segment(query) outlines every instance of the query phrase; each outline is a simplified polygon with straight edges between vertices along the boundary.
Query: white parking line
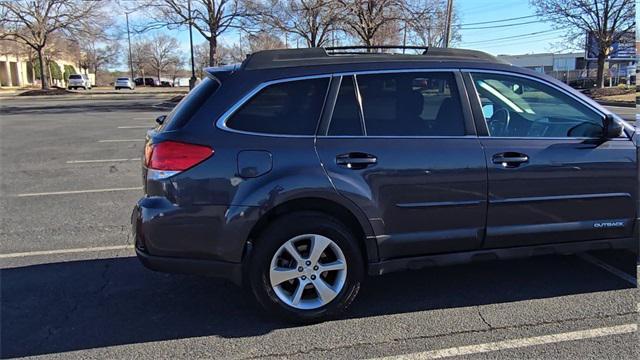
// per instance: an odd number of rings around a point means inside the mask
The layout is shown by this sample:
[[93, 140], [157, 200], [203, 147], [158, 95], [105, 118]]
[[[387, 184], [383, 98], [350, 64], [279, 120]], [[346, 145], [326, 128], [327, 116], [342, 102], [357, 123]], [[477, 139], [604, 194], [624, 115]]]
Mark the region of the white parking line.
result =
[[144, 139], [109, 139], [105, 140], [100, 140], [97, 142], [101, 143], [120, 142], [140, 142], [146, 140]]
[[153, 125], [132, 125], [130, 126], [119, 126], [116, 128], [121, 129], [150, 129], [154, 127]]
[[0, 258], [17, 258], [33, 256], [53, 255], [58, 254], [78, 253], [93, 252], [129, 249], [133, 249], [133, 245], [118, 245], [116, 246], [93, 247], [79, 248], [41, 251], [23, 252], [16, 253], [0, 254]]
[[125, 158], [121, 159], [105, 159], [85, 160], [74, 160], [66, 161], [67, 164], [74, 164], [91, 163], [95, 163], [116, 162], [137, 161], [141, 160], [139, 158], [135, 158], [127, 159], [129, 158]]
[[32, 197], [41, 196], [60, 195], [79, 194], [90, 193], [111, 192], [122, 191], [126, 191], [141, 190], [143, 187], [131, 187], [127, 188], [116, 188], [98, 189], [84, 190], [64, 191], [52, 192], [30, 193], [16, 194], [17, 197]]
[[622, 279], [630, 283], [636, 287], [638, 283], [636, 278], [629, 274], [608, 264], [597, 258], [587, 253], [583, 253], [578, 255], [579, 258], [583, 259], [583, 260], [599, 267]]
[[589, 339], [614, 335], [632, 333], [637, 331], [638, 324], [626, 324], [617, 326], [598, 328], [586, 330], [525, 338], [495, 342], [451, 348], [394, 356], [379, 358], [381, 360], [414, 360], [437, 359], [457, 356], [470, 355], [510, 349], [521, 348], [563, 342]]

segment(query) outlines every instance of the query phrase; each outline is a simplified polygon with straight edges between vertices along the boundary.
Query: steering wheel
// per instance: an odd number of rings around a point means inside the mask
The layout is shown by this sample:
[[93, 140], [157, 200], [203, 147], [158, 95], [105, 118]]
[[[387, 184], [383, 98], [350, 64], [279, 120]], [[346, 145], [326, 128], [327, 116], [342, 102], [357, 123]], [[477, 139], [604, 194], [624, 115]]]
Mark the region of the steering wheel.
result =
[[508, 110], [503, 108], [495, 111], [492, 116], [488, 119], [487, 123], [490, 135], [506, 135], [507, 133], [510, 120], [510, 114]]

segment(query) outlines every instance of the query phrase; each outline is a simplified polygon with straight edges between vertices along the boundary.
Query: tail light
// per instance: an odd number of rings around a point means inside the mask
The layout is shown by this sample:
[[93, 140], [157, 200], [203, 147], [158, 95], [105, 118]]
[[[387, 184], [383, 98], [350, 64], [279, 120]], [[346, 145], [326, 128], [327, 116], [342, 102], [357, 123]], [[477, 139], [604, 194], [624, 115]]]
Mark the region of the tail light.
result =
[[155, 144], [151, 144], [147, 143], [145, 147], [145, 164], [148, 169], [148, 177], [155, 179], [164, 179], [191, 168], [207, 159], [214, 154], [214, 150], [207, 146], [171, 141], [165, 141]]

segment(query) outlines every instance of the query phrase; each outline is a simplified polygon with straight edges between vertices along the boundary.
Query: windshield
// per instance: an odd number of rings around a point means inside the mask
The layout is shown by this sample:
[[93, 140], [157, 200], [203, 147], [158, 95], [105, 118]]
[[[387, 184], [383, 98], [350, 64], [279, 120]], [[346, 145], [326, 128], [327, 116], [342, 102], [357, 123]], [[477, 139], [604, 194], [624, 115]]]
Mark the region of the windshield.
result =
[[71, 75], [70, 74], [69, 79], [80, 79], [82, 78], [81, 75]]

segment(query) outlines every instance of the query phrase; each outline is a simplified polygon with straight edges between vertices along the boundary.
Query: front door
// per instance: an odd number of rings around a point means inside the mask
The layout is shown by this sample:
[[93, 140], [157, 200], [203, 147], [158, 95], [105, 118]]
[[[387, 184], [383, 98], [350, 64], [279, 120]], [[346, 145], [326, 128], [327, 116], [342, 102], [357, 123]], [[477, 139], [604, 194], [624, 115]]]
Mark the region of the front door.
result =
[[558, 86], [531, 78], [516, 75], [478, 72], [470, 74], [470, 92], [477, 91], [478, 95], [471, 98], [481, 101], [483, 122], [477, 125], [486, 127], [488, 135], [480, 137], [488, 165], [489, 202], [485, 248], [494, 248], [627, 237], [631, 236], [635, 215], [636, 183], [636, 156], [634, 144], [626, 137], [607, 140], [602, 139], [604, 116], [598, 110], [570, 95]]
[[330, 123], [326, 126], [325, 135], [317, 138], [318, 155], [337, 191], [357, 204], [366, 214], [376, 230], [380, 256], [383, 259], [477, 249], [481, 246], [486, 210], [486, 166], [479, 139], [468, 132], [457, 83], [462, 83], [452, 72], [409, 72], [355, 75], [338, 78], [339, 85]]

